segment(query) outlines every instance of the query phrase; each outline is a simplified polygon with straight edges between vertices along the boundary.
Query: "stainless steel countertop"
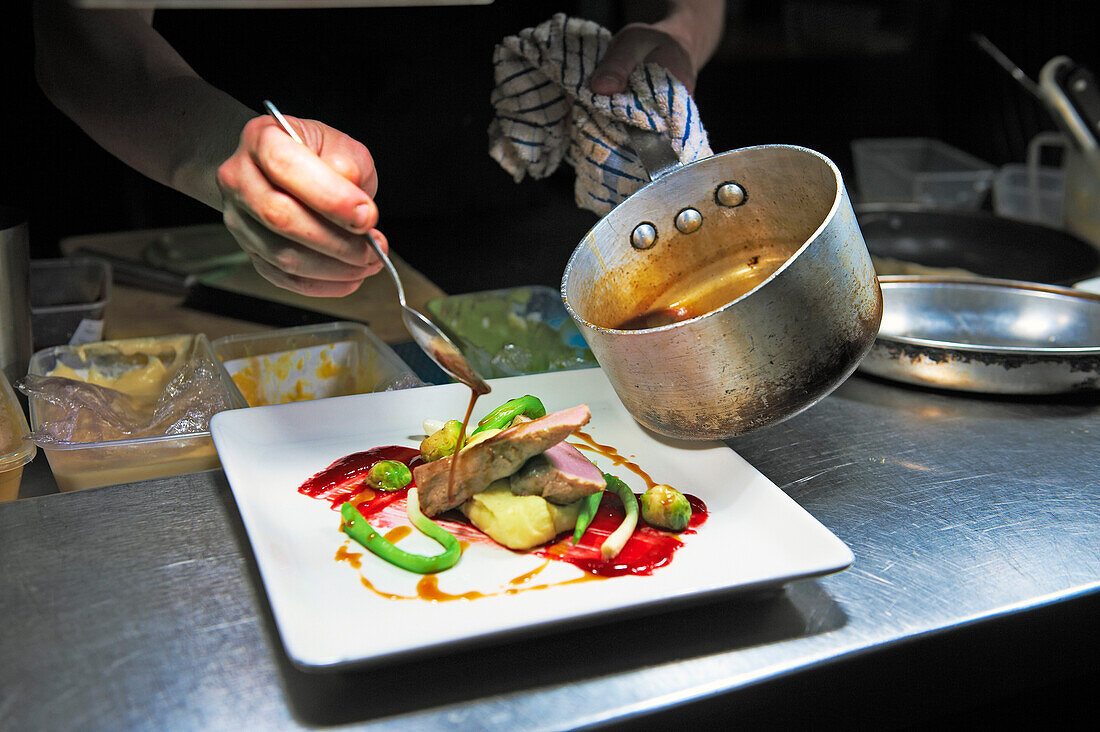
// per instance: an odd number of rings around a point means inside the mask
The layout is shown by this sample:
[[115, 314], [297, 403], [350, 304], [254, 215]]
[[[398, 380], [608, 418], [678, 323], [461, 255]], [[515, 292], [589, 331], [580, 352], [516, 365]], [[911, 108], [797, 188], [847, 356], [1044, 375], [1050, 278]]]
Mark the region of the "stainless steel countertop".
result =
[[231, 493], [219, 471], [0, 504], [0, 729], [237, 728], [282, 729], [353, 722], [400, 730], [450, 728], [561, 729], [621, 720], [682, 704], [684, 716], [704, 707], [740, 719], [791, 719], [801, 698], [836, 705], [849, 723], [909, 713], [923, 702], [902, 699], [875, 718], [867, 695], [893, 694], [902, 687], [933, 688], [948, 701], [1078, 664], [1098, 647], [1091, 617], [1100, 593], [1100, 395], [1081, 395], [1055, 400], [993, 398], [907, 388], [856, 376], [808, 412], [730, 444], [847, 543], [856, 555], [853, 567], [836, 575], [792, 583], [783, 592], [757, 597], [734, 597], [627, 620], [617, 616], [598, 626], [345, 674], [307, 674], [292, 668], [282, 651]]

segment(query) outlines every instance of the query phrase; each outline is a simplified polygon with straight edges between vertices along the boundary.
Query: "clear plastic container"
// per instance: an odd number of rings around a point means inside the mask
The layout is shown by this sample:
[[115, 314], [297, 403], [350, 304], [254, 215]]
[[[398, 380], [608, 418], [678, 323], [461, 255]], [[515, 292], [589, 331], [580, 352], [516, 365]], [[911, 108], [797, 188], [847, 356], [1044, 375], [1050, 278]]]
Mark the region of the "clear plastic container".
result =
[[992, 165], [938, 140], [923, 138], [856, 139], [851, 144], [858, 188], [862, 202], [895, 202], [916, 203], [932, 207], [971, 210], [980, 208], [991, 186], [996, 170]]
[[223, 337], [213, 341], [213, 348], [250, 406], [258, 406], [422, 386], [422, 382], [394, 351], [364, 325], [350, 322], [329, 323]]
[[4, 373], [0, 370], [0, 503], [17, 499], [24, 466], [32, 460], [36, 453], [36, 448], [29, 436], [30, 431], [22, 409]]
[[499, 377], [591, 367], [598, 365], [583, 337], [566, 311], [559, 291], [545, 286], [528, 286], [458, 295], [431, 300], [426, 305], [430, 317], [449, 334], [474, 368], [484, 377]]
[[29, 276], [34, 350], [65, 344], [77, 345], [101, 340], [104, 324], [104, 313], [110, 298], [112, 275], [110, 265], [104, 261], [91, 258], [75, 258], [71, 259], [31, 260]]
[[[45, 441], [36, 439], [46, 455], [60, 490], [64, 492], [220, 468], [209, 429], [186, 433], [94, 441]], [[78, 346], [60, 346], [39, 351], [32, 357], [28, 371], [30, 375], [49, 376], [53, 372], [70, 377], [92, 364], [101, 372], [118, 381], [121, 390], [137, 395], [143, 387], [149, 395], [159, 390], [155, 379], [144, 380], [142, 371], [155, 361], [171, 363], [190, 354], [208, 364], [215, 374], [218, 400], [237, 408], [248, 406], [203, 334], [162, 336], [102, 342]], [[61, 408], [33, 395], [29, 401], [32, 428], [37, 432], [45, 422], [63, 419], [65, 415]], [[123, 379], [133, 379], [122, 389]]]
[[1030, 168], [1022, 164], [1007, 164], [998, 171], [993, 183], [993, 203], [995, 214], [1005, 217], [1024, 220], [1061, 229], [1064, 221], [1063, 212], [1065, 177], [1061, 170], [1047, 167]]

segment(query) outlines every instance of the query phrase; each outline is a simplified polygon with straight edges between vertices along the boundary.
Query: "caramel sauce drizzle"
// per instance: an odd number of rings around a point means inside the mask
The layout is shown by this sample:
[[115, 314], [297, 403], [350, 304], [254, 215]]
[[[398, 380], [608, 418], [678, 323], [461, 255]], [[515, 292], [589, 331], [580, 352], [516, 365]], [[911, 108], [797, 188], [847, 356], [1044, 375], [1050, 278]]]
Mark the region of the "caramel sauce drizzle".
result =
[[395, 527], [387, 532], [383, 537], [392, 544], [395, 544], [402, 539], [411, 534], [412, 528], [406, 525], [401, 525]]
[[549, 558], [543, 564], [528, 572], [509, 580], [509, 584], [514, 585], [520, 585], [525, 583], [544, 570], [549, 564]]
[[450, 468], [448, 475], [447, 491], [448, 503], [452, 500], [454, 495], [453, 491], [455, 475], [455, 471], [461, 450], [465, 443], [467, 430], [474, 407], [481, 394], [471, 386], [471, 397], [460, 429], [455, 452], [452, 457]]
[[364, 486], [361, 492], [349, 500], [355, 506], [371, 501], [376, 497], [377, 493], [374, 489]]
[[[475, 600], [489, 597], [513, 595], [523, 592], [608, 579], [602, 576], [586, 573], [579, 577], [564, 581], [530, 585], [526, 584], [544, 570], [551, 560], [547, 559], [543, 564], [510, 580], [500, 591], [484, 593], [479, 591], [473, 591], [457, 594], [448, 593], [439, 589], [437, 574], [425, 574], [416, 584], [416, 595], [411, 596], [386, 592], [379, 589], [366, 577], [360, 576], [361, 584], [382, 598], [390, 600], [425, 600], [435, 602], [444, 602], [460, 600]], [[361, 554], [348, 552], [344, 546], [337, 551], [336, 559], [347, 561], [355, 568], [359, 568]]]
[[342, 545], [337, 551], [335, 557], [335, 561], [346, 561], [354, 568], [359, 569], [361, 566], [361, 561], [362, 553], [349, 552], [346, 545]]
[[[445, 602], [459, 600], [473, 600], [496, 596], [513, 595], [523, 592], [603, 580], [609, 577], [586, 572], [581, 576], [570, 580], [539, 584], [527, 584], [550, 564], [551, 559], [547, 559], [543, 564], [510, 580], [499, 591], [486, 593], [474, 591], [457, 594], [448, 593], [439, 589], [437, 574], [427, 574], [416, 583], [416, 595], [411, 596], [385, 592], [376, 588], [370, 580], [360, 574], [361, 584], [379, 596], [391, 600], [425, 600], [435, 602]], [[649, 488], [658, 485], [643, 468], [623, 455], [612, 446], [599, 443], [589, 434], [580, 429], [572, 434], [584, 442], [572, 444], [579, 449], [601, 455], [615, 465], [622, 466], [639, 476]], [[348, 552], [346, 547], [341, 547], [336, 554], [336, 561], [347, 561], [357, 569], [361, 566], [361, 553]], [[388, 532], [385, 536], [393, 544], [412, 533], [409, 526], [398, 526]], [[471, 398], [461, 431], [459, 445], [463, 442], [467, 426], [479, 393], [472, 391]], [[551, 554], [564, 554], [568, 547], [563, 542], [547, 548]], [[454, 465], [457, 461], [457, 452], [452, 462], [448, 488], [449, 494], [453, 486]], [[371, 495], [361, 498], [357, 496], [356, 503], [374, 497], [374, 491], [364, 490]], [[470, 544], [463, 540], [460, 544], [463, 554]]]
[[636, 474], [644, 480], [648, 489], [658, 485], [643, 468], [629, 460], [620, 453], [614, 447], [596, 442], [591, 435], [581, 430], [576, 430], [573, 434], [588, 444], [572, 443], [576, 448], [598, 454], [606, 458], [616, 465], [621, 465]]

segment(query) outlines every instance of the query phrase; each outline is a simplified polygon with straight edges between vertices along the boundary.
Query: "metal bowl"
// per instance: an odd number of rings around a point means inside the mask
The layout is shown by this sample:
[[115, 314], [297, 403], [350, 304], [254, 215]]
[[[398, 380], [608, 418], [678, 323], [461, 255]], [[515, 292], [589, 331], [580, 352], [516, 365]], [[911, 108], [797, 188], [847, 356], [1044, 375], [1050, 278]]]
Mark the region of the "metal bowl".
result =
[[859, 365], [862, 372], [903, 382], [946, 389], [1002, 394], [1052, 394], [1100, 388], [1100, 296], [1068, 288], [1009, 280], [908, 276], [883, 276], [879, 278], [884, 300], [882, 323], [873, 349]]

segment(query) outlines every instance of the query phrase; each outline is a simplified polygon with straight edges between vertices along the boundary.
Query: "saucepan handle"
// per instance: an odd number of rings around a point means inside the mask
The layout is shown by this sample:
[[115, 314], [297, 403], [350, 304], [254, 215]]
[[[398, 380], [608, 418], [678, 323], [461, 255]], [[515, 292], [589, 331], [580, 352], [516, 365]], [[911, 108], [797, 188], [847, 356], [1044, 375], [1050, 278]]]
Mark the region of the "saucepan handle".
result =
[[651, 181], [655, 180], [673, 171], [682, 165], [679, 158], [673, 150], [667, 137], [657, 132], [627, 125], [626, 130], [632, 146], [637, 154]]

